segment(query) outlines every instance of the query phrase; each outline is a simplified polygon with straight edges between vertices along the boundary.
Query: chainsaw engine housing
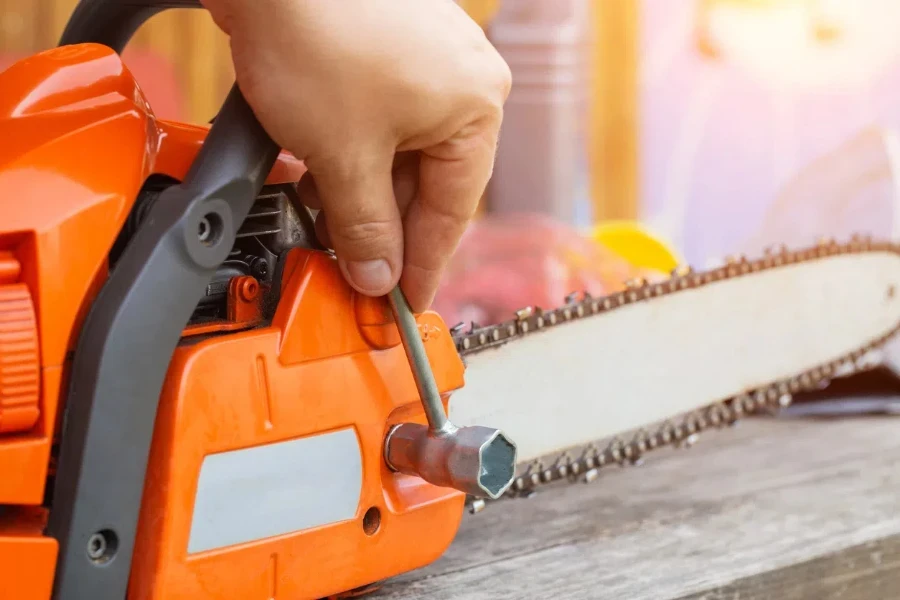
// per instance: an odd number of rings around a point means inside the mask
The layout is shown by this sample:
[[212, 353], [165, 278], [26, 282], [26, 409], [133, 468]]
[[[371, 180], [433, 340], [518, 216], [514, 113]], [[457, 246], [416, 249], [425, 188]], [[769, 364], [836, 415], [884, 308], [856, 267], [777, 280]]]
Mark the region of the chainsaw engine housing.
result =
[[[89, 535], [67, 539], [66, 585], [76, 585], [82, 569], [90, 579], [124, 569], [128, 600], [220, 599], [240, 597], [318, 598], [351, 590], [421, 566], [437, 558], [451, 542], [462, 515], [464, 494], [388, 470], [381, 457], [385, 434], [396, 422], [425, 422], [411, 372], [386, 302], [356, 295], [341, 276], [333, 255], [315, 245], [309, 214], [297, 203], [295, 186], [305, 167], [289, 154], [281, 153], [189, 319], [170, 360], [154, 418], [134, 421], [125, 412], [102, 416], [104, 436], [114, 432], [125, 450], [139, 437], [137, 427], [153, 433], [144, 477], [135, 491], [126, 480], [104, 483], [114, 494], [78, 487], [78, 497], [92, 498], [92, 511], [114, 510], [129, 497], [140, 497], [136, 532], [101, 522]], [[80, 466], [72, 456], [57, 465], [57, 447], [65, 447], [80, 396], [70, 396], [74, 354], [101, 351], [81, 345], [86, 318], [102, 319], [95, 300], [120, 267], [122, 257], [167, 189], [187, 178], [209, 129], [156, 120], [137, 84], [113, 48], [95, 44], [77, 44], [41, 52], [0, 73], [0, 130], [5, 141], [0, 153], [0, 367], [0, 597], [34, 600], [50, 598], [65, 549], [53, 513], [76, 510], [59, 500], [72, 492], [57, 480]], [[463, 384], [463, 367], [447, 327], [435, 313], [418, 317], [430, 333], [425, 345], [444, 399]], [[149, 344], [159, 332], [136, 321], [128, 328], [137, 347]], [[174, 291], [161, 277], [143, 301], [166, 303]], [[120, 459], [114, 451], [103, 456], [112, 465]], [[136, 375], [144, 368], [139, 357], [132, 366]], [[54, 598], [72, 599], [57, 588]]]

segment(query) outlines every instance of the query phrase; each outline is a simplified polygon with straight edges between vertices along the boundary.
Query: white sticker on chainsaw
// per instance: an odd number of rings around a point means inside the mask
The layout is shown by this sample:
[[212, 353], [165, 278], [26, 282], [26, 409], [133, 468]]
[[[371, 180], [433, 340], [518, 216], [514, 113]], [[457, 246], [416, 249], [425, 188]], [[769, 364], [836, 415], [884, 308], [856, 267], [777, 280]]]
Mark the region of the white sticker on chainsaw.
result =
[[347, 520], [355, 517], [362, 490], [362, 456], [356, 431], [350, 428], [330, 433], [210, 455], [204, 459], [200, 472], [187, 553], [195, 553], [262, 539]]

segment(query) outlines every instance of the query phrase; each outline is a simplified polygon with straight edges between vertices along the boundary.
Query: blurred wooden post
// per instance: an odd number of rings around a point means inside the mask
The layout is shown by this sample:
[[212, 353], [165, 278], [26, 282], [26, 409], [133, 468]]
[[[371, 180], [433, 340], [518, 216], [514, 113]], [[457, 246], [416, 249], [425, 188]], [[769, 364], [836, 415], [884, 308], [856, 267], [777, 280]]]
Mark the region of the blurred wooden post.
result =
[[589, 159], [594, 216], [595, 222], [623, 219], [635, 220], [640, 216], [639, 203], [639, 155], [638, 151], [639, 127], [638, 63], [639, 41], [639, 0], [594, 0], [592, 4], [593, 14], [593, 38], [589, 149]]
[[[466, 13], [484, 29], [486, 29], [500, 7], [502, 0], [456, 0], [457, 4], [466, 11]], [[476, 210], [476, 218], [483, 216], [485, 212], [487, 200], [487, 190], [482, 195], [481, 199]]]
[[471, 18], [484, 28], [498, 11], [502, 0], [456, 0], [457, 4], [466, 11]]

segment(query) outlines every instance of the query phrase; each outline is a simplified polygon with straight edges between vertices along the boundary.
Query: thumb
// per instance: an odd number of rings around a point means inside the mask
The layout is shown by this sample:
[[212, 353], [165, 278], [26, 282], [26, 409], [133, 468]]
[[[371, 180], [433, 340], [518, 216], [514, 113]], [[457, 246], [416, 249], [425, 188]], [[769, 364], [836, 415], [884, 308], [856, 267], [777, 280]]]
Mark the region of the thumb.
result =
[[402, 267], [403, 249], [403, 231], [401, 217], [394, 195], [392, 177], [393, 151], [370, 154], [367, 158], [354, 159], [342, 158], [308, 165], [316, 186], [326, 221], [327, 230], [344, 276], [353, 288], [364, 295], [377, 296], [385, 295], [397, 285]]

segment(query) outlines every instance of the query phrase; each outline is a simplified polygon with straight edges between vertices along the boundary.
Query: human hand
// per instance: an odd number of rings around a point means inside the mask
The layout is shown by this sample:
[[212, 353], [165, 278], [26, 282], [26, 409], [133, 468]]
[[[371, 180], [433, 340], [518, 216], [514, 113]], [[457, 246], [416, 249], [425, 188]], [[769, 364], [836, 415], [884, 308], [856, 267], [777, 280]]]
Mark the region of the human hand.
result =
[[300, 182], [301, 199], [312, 208], [321, 209], [315, 226], [322, 242], [335, 250], [342, 272], [354, 289], [366, 295], [385, 295], [399, 282], [414, 311], [420, 312], [430, 306], [444, 270], [466, 228], [491, 177], [503, 110], [512, 83], [509, 68], [474, 21], [451, 0], [342, 0], [338, 2], [303, 0], [203, 0], [218, 25], [230, 36], [237, 83], [263, 127], [278, 144], [305, 162], [308, 172]]

